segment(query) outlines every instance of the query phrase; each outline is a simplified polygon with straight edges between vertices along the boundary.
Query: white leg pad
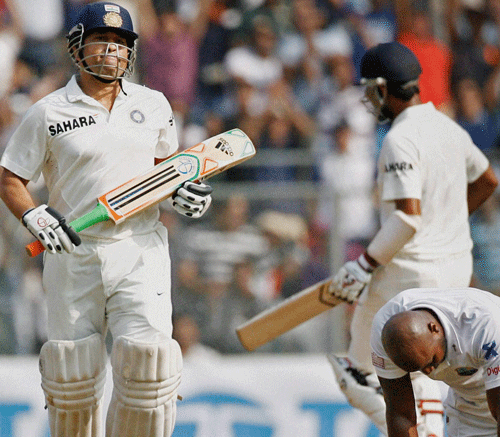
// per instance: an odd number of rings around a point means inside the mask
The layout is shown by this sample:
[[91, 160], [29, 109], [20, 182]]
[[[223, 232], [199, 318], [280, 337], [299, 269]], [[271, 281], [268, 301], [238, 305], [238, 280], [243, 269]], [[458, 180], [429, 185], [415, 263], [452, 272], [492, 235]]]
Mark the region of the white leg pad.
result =
[[444, 411], [441, 398], [442, 394], [437, 383], [419, 372], [411, 374], [414, 394], [416, 403], [417, 421], [418, 437], [444, 437]]
[[84, 339], [73, 341], [48, 341], [42, 347], [40, 355], [40, 370], [42, 377], [42, 385], [49, 414], [50, 432], [52, 437], [102, 437], [102, 432], [103, 396], [106, 372], [106, 362], [107, 358], [105, 344], [102, 336], [96, 333]]
[[175, 425], [177, 392], [181, 377], [182, 365], [182, 356], [180, 347], [175, 340], [167, 339], [158, 343], [151, 343], [143, 342], [120, 336], [115, 342], [111, 356], [114, 386], [112, 398], [108, 412], [106, 424], [106, 437], [170, 437]]
[[345, 395], [350, 405], [364, 412], [381, 432], [387, 436], [387, 428], [385, 415], [386, 409], [385, 403], [376, 374], [363, 372], [355, 367], [347, 358], [339, 357], [332, 354], [327, 357], [332, 367], [340, 388]]

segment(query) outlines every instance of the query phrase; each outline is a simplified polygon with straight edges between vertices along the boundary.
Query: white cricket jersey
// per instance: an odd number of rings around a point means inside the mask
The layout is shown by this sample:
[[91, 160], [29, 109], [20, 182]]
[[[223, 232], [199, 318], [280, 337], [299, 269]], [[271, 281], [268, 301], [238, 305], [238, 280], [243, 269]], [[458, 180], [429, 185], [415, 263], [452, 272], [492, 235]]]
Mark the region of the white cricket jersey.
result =
[[396, 366], [387, 355], [382, 345], [381, 334], [383, 327], [389, 318], [398, 313], [419, 308], [428, 308], [435, 313], [444, 329], [447, 346], [445, 361], [429, 374], [430, 378], [442, 381], [451, 387], [445, 403], [455, 409], [490, 420], [493, 420], [488, 408], [485, 390], [500, 386], [500, 298], [488, 292], [472, 288], [440, 289], [421, 288], [407, 290], [400, 293], [383, 306], [377, 313], [373, 321], [371, 336], [372, 359], [377, 375], [388, 380], [403, 377], [407, 373]]
[[[36, 181], [42, 172], [49, 191], [49, 204], [71, 221], [88, 212], [96, 206], [98, 197], [113, 189], [153, 167], [155, 158], [166, 158], [178, 149], [177, 132], [170, 104], [161, 93], [127, 81], [122, 81], [123, 89], [117, 97], [111, 112], [94, 99], [83, 93], [74, 75], [66, 86], [50, 94], [33, 105], [28, 111], [10, 140], [0, 161], [1, 165], [24, 179]], [[158, 224], [158, 207], [151, 207], [117, 225], [110, 221], [101, 223], [81, 232], [84, 235], [100, 238], [120, 239], [131, 235], [150, 232]]]
[[422, 224], [420, 228], [395, 257], [409, 257], [415, 259], [434, 259], [460, 254], [471, 249], [472, 245], [468, 220], [467, 185], [477, 179], [487, 170], [489, 163], [487, 158], [473, 143], [468, 133], [447, 116], [436, 110], [431, 102], [409, 107], [397, 116], [384, 139], [378, 162], [378, 173], [377, 180], [381, 203], [381, 219], [383, 223], [394, 209], [394, 200], [409, 198], [420, 199], [421, 206]]

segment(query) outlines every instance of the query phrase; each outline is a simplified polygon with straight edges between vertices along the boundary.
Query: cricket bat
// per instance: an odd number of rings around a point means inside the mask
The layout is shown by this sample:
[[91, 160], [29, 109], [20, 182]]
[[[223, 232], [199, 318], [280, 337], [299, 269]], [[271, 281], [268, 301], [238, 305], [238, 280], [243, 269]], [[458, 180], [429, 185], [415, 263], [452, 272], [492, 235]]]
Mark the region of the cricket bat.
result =
[[[233, 129], [208, 139], [167, 159], [143, 174], [132, 179], [98, 198], [97, 206], [93, 210], [71, 222], [70, 225], [77, 233], [100, 222], [111, 220], [116, 224], [120, 223], [129, 217], [172, 196], [179, 187], [186, 181], [200, 182], [224, 171], [254, 156], [256, 152], [254, 145], [248, 136], [239, 129]], [[38, 240], [26, 246], [26, 250], [31, 257], [36, 256], [46, 250]]]
[[279, 336], [312, 318], [336, 306], [344, 301], [335, 297], [328, 293], [328, 288], [332, 280], [328, 279], [311, 286], [293, 295], [276, 305], [258, 314], [246, 322], [237, 327], [236, 330], [239, 340], [246, 350], [251, 351], [273, 340]]

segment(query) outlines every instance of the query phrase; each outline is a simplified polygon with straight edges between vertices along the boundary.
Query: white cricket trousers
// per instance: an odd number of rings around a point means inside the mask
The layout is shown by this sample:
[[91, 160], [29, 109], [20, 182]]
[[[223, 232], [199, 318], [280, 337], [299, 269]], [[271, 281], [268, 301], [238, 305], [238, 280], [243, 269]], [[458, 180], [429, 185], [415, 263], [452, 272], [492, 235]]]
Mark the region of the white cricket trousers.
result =
[[48, 308], [48, 340], [75, 340], [87, 337], [97, 332], [105, 336], [108, 328], [115, 339], [122, 336], [149, 342], [160, 341], [165, 335], [171, 339], [172, 333], [171, 277], [167, 235], [167, 231], [163, 226], [147, 234], [135, 236], [118, 241], [105, 241], [82, 238], [82, 244], [71, 254], [46, 254], [44, 260], [43, 285], [46, 292]]
[[458, 256], [451, 256], [443, 259], [420, 261], [398, 258], [385, 265], [380, 267], [375, 270], [368, 289], [364, 291], [354, 311], [351, 327], [351, 339], [348, 353], [348, 357], [361, 368], [373, 374], [374, 370], [371, 361], [371, 351], [370, 342], [372, 321], [377, 311], [388, 301], [401, 291], [412, 288], [436, 287], [440, 288], [461, 287], [469, 287], [472, 275], [472, 254], [468, 251]]

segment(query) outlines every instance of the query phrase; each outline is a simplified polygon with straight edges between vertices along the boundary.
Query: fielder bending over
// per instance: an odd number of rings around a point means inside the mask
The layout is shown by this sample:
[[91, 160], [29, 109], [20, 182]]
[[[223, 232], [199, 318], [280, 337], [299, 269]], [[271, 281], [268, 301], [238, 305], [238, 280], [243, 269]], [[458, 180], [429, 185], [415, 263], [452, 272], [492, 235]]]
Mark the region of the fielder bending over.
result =
[[409, 372], [420, 371], [434, 380], [441, 380], [450, 387], [445, 402], [447, 436], [452, 437], [500, 437], [500, 341], [500, 298], [488, 292], [472, 288], [457, 288], [453, 289], [410, 289], [399, 294], [380, 309], [373, 321], [371, 344], [373, 352], [373, 363], [382, 386], [387, 407], [388, 437], [419, 437], [415, 408], [414, 389]]

